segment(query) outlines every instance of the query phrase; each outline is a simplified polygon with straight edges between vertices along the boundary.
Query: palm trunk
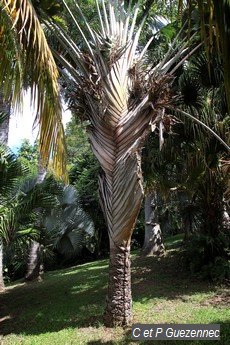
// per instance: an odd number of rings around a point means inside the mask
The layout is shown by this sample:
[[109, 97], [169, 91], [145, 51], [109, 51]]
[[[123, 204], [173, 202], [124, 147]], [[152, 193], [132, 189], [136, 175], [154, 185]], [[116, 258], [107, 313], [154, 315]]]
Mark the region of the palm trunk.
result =
[[41, 280], [41, 276], [43, 272], [42, 257], [42, 249], [41, 245], [37, 242], [36, 241], [32, 241], [30, 248], [28, 264], [27, 273], [25, 278], [27, 282], [28, 281]]
[[4, 121], [2, 122], [0, 122], [0, 144], [2, 144], [7, 145], [8, 141], [9, 129], [10, 111], [10, 107], [9, 104], [4, 101], [2, 95], [0, 91], [0, 114], [4, 114]]
[[[32, 241], [30, 247], [29, 251], [29, 255], [27, 269], [27, 273], [25, 279], [27, 281], [41, 280], [42, 278], [43, 268], [43, 264], [42, 245], [36, 241]], [[47, 167], [42, 166], [41, 158], [39, 155], [38, 166], [38, 174], [36, 183], [39, 184], [43, 182], [47, 173]], [[38, 228], [40, 224], [40, 219], [38, 218], [36, 224]]]
[[131, 285], [130, 256], [130, 245], [118, 247], [112, 243], [110, 247], [109, 280], [107, 298], [107, 303], [104, 315], [104, 321], [105, 325], [109, 327], [130, 325], [132, 321], [132, 308]]
[[46, 176], [47, 172], [47, 166], [45, 166], [42, 164], [41, 155], [39, 155], [38, 164], [38, 174], [36, 183], [39, 184], [43, 182]]
[[9, 129], [9, 117], [7, 117], [0, 125], [0, 143], [5, 144], [3, 145], [7, 145], [8, 141]]
[[164, 244], [163, 243], [162, 234], [159, 222], [157, 208], [157, 192], [152, 192], [154, 193], [148, 193], [145, 198], [145, 236], [144, 245], [142, 249], [142, 251], [143, 255], [147, 256], [151, 256], [155, 254], [160, 255], [164, 254], [165, 250]]
[[224, 230], [225, 229], [230, 230], [230, 217], [226, 209], [226, 205], [224, 205], [223, 214], [222, 221]]
[[4, 286], [3, 271], [3, 245], [0, 239], [0, 292], [3, 292], [4, 290]]
[[[0, 144], [7, 145], [8, 141], [9, 129], [10, 109], [10, 108], [9, 104], [5, 103], [3, 100], [2, 94], [0, 91], [0, 114], [4, 114], [5, 115], [4, 118], [5, 118], [3, 122], [0, 122]], [[3, 270], [3, 245], [1, 239], [0, 240], [0, 292], [4, 291], [4, 287]]]
[[[102, 206], [108, 226], [108, 230], [110, 238], [110, 258], [109, 277], [108, 292], [106, 302], [106, 307], [104, 315], [104, 324], [109, 327], [130, 325], [132, 320], [132, 311], [130, 257], [130, 247], [131, 237], [140, 208], [143, 196], [143, 192], [141, 166], [140, 156], [137, 151], [134, 156], [129, 155], [126, 159], [126, 162], [118, 159], [119, 163], [114, 164], [115, 168], [103, 174], [100, 179], [100, 187]], [[127, 176], [127, 166], [129, 171]]]
[[177, 193], [177, 198], [179, 202], [179, 206], [181, 211], [182, 211], [182, 230], [184, 234], [184, 240], [187, 241], [193, 230], [193, 202], [186, 191], [179, 190]]

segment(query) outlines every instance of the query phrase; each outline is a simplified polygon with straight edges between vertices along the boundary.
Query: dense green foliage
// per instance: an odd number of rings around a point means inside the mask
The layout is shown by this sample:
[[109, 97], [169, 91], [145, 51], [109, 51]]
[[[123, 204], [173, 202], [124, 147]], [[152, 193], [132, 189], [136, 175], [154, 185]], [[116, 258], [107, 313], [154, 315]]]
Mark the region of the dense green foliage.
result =
[[[227, 188], [229, 176], [222, 168], [223, 162], [227, 160], [227, 151], [214, 137], [210, 135], [201, 127], [182, 117], [178, 113], [174, 113], [177, 118], [172, 127], [166, 123], [164, 136], [165, 142], [162, 150], [158, 152], [158, 142], [155, 137], [150, 138], [144, 152], [144, 171], [147, 183], [147, 188], [156, 188], [162, 196], [166, 199], [164, 208], [171, 209], [171, 219], [176, 220], [180, 231], [185, 232], [186, 236], [185, 247], [185, 256], [193, 274], [202, 271], [204, 276], [210, 276], [215, 279], [222, 279], [229, 278], [229, 219], [226, 212], [227, 205], [223, 198]], [[229, 141], [229, 118], [223, 84], [224, 84], [222, 67], [218, 56], [213, 55], [210, 65], [210, 75], [208, 69], [208, 62], [202, 50], [188, 62], [184, 66], [174, 83], [174, 87], [179, 95], [178, 104], [181, 108], [186, 110], [215, 130], [217, 134], [227, 142]], [[161, 218], [162, 224], [164, 230], [164, 219]]]
[[91, 150], [87, 139], [85, 126], [78, 121], [74, 116], [68, 124], [66, 131], [68, 157], [69, 163], [69, 175], [70, 181], [77, 189], [83, 208], [90, 216], [94, 223], [95, 229], [95, 256], [108, 255], [108, 238], [106, 226], [103, 214], [99, 202], [98, 181], [98, 177], [100, 170], [99, 164], [96, 159]]
[[36, 176], [38, 172], [38, 159], [39, 155], [38, 150], [38, 146], [36, 143], [33, 145], [30, 144], [29, 140], [25, 139], [24, 139], [17, 153], [18, 159], [19, 162], [28, 169], [30, 175], [32, 176]]
[[30, 240], [35, 238], [43, 247], [43, 257], [50, 268], [57, 265], [55, 256], [59, 255], [64, 259], [74, 258], [80, 254], [83, 247], [88, 246], [89, 250], [93, 251], [92, 237], [94, 234], [94, 227], [90, 219], [81, 208], [78, 194], [73, 186], [65, 186], [61, 183], [57, 181], [51, 176], [47, 176], [41, 183], [37, 183], [37, 149], [25, 141], [19, 151], [19, 159], [8, 150], [2, 147], [0, 153], [1, 194], [0, 203], [0, 234], [5, 250], [5, 270], [8, 279], [14, 279], [25, 274], [27, 262], [27, 256]]

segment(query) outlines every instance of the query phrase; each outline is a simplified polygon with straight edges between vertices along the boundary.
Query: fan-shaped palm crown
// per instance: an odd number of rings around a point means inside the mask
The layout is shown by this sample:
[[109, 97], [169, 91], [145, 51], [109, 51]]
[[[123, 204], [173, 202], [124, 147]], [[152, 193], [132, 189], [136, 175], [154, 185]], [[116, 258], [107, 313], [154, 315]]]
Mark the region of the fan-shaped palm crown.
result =
[[163, 119], [165, 106], [169, 105], [170, 99], [169, 84], [170, 80], [166, 73], [170, 66], [181, 54], [184, 48], [178, 49], [173, 61], [169, 61], [170, 53], [164, 61], [154, 68], [150, 68], [144, 59], [144, 55], [150, 42], [142, 49], [138, 42], [143, 24], [136, 30], [135, 26], [138, 10], [137, 4], [132, 11], [130, 6], [126, 10], [123, 1], [101, 1], [101, 8], [96, 0], [100, 24], [100, 30], [98, 34], [92, 29], [75, 1], [76, 10], [87, 29], [87, 33], [83, 32], [76, 18], [64, 0], [63, 1], [82, 37], [82, 48], [76, 45], [69, 35], [54, 24], [50, 23], [54, 33], [62, 44], [70, 59], [58, 54], [56, 56], [65, 68], [63, 72], [67, 78], [71, 77], [74, 86], [73, 99], [78, 113], [81, 117], [90, 121], [88, 132], [93, 151], [100, 163], [104, 172], [100, 179], [100, 188], [104, 212], [108, 225], [110, 235], [117, 244], [129, 240], [132, 228], [136, 218], [143, 192], [141, 182], [140, 157], [138, 152], [150, 128], [149, 123], [153, 127], [156, 122]]

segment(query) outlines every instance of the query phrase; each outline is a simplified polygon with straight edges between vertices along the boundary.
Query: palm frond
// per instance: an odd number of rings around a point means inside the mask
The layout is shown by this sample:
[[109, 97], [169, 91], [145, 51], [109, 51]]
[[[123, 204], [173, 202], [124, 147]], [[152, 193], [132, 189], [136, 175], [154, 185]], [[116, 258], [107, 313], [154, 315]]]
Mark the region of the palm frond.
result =
[[27, 173], [27, 171], [25, 167], [23, 167], [17, 159], [16, 155], [11, 152], [9, 148], [1, 146], [0, 147], [0, 201], [2, 197], [11, 195], [16, 187], [18, 179]]
[[94, 227], [92, 221], [82, 209], [79, 203], [79, 199], [76, 191], [73, 186], [64, 186], [63, 191], [58, 197], [60, 202], [59, 206], [54, 209], [51, 214], [45, 217], [44, 221], [44, 225], [45, 231], [48, 236], [52, 241], [54, 246], [59, 252], [68, 257], [74, 256], [80, 252], [83, 246], [87, 244], [87, 238], [92, 236], [94, 232]]
[[200, 86], [197, 80], [191, 76], [191, 74], [185, 71], [179, 78], [179, 83], [180, 91], [182, 98], [182, 102], [188, 107], [194, 107], [197, 109], [201, 108], [204, 104], [204, 98], [202, 97], [201, 90]]
[[203, 122], [199, 120], [199, 119], [188, 113], [180, 109], [176, 109], [176, 111], [184, 116], [189, 118], [191, 119], [203, 127], [213, 135], [227, 150], [228, 151], [230, 151], [230, 147], [229, 146], [219, 135]]
[[228, 1], [224, 0], [213, 0], [216, 19], [218, 30], [220, 35], [221, 49], [222, 56], [223, 60], [224, 74], [224, 80], [228, 107], [229, 113], [230, 111], [230, 63], [229, 59], [230, 43], [230, 5]]
[[[64, 132], [61, 120], [61, 106], [59, 97], [58, 76], [58, 71], [40, 23], [33, 7], [29, 0], [3, 0], [0, 7], [1, 11], [0, 21], [1, 29], [0, 45], [3, 58], [0, 65], [0, 79], [1, 83], [4, 87], [4, 93], [7, 99], [12, 90], [13, 85], [13, 103], [17, 105], [21, 100], [21, 90], [26, 86], [31, 88], [32, 103], [36, 108], [36, 122], [39, 123], [40, 129], [39, 133], [40, 137], [40, 150], [43, 163], [51, 158], [56, 175], [66, 177]], [[9, 81], [13, 70], [13, 79]]]
[[32, 227], [26, 227], [21, 225], [19, 220], [20, 216], [21, 215], [17, 213], [15, 209], [15, 204], [11, 204], [7, 206], [5, 205], [0, 205], [0, 238], [4, 245], [8, 246], [14, 243], [23, 239], [24, 238], [27, 240], [33, 238], [33, 239], [37, 238], [38, 234], [37, 230]]
[[[221, 57], [223, 59], [224, 77], [225, 88], [228, 106], [228, 110], [230, 110], [230, 64], [229, 60], [230, 40], [230, 5], [228, 0], [210, 0], [206, 3], [202, 0], [198, 0], [197, 4], [200, 17], [200, 28], [202, 40], [204, 41], [205, 51], [208, 62], [207, 66], [210, 75], [210, 60], [213, 50], [214, 49], [218, 49]], [[187, 2], [189, 9], [192, 5], [193, 1], [191, 0]], [[181, 1], [180, 10], [184, 2]]]
[[52, 209], [56, 207], [58, 203], [57, 197], [48, 190], [46, 190], [46, 183], [37, 183], [37, 178], [33, 179], [27, 179], [19, 185], [18, 196], [17, 195], [18, 200], [18, 204], [15, 211], [21, 214], [21, 222], [29, 217], [35, 217], [35, 220], [39, 218], [39, 214], [45, 211], [47, 212]]
[[62, 189], [62, 193], [58, 196], [59, 203], [64, 207], [74, 204], [79, 204], [79, 198], [76, 190], [73, 186], [69, 185], [68, 186], [64, 186]]
[[55, 245], [55, 247], [58, 251], [60, 253], [66, 257], [69, 258], [74, 256], [75, 255], [80, 254], [84, 244], [85, 244], [84, 232], [78, 229], [74, 230], [74, 228], [72, 231], [67, 234], [63, 235], [62, 237], [58, 239]]

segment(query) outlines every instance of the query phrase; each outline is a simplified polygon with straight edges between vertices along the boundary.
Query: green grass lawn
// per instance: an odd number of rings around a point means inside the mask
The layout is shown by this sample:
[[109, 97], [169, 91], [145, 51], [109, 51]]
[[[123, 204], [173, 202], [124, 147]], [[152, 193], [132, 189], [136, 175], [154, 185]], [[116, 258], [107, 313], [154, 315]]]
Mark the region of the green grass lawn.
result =
[[[63, 270], [46, 273], [43, 282], [27, 284], [18, 283], [8, 287], [5, 293], [0, 295], [0, 345], [7, 345], [25, 344], [32, 345], [111, 344], [147, 344], [154, 343], [158, 345], [199, 344], [213, 344], [213, 341], [155, 341], [138, 342], [132, 341], [130, 329], [108, 329], [103, 326], [102, 319], [106, 292], [108, 268], [107, 259]], [[230, 318], [229, 301], [229, 295], [226, 286], [216, 286], [207, 282], [197, 280], [188, 277], [181, 267], [178, 251], [173, 246], [174, 241], [170, 240], [168, 244], [169, 249], [166, 256], [159, 259], [154, 257], [142, 258], [135, 254], [132, 260], [132, 268], [133, 304], [134, 323], [221, 323], [221, 339], [217, 345], [230, 345], [230, 328], [228, 323]]]

